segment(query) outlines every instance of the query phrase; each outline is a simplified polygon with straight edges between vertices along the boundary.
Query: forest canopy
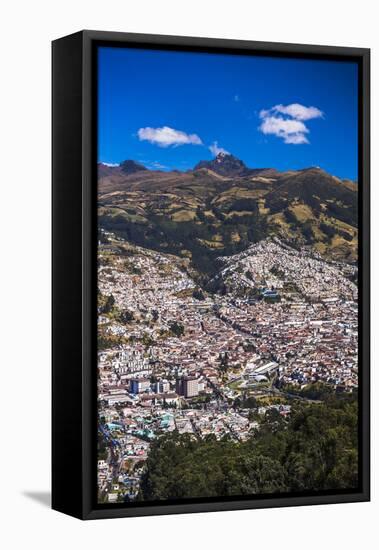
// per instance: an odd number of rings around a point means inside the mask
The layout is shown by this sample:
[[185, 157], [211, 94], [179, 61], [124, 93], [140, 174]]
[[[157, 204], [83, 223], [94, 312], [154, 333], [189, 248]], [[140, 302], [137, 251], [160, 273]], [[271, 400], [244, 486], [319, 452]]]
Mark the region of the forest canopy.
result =
[[236, 442], [228, 437], [218, 442], [213, 434], [202, 440], [198, 440], [186, 434], [182, 435], [175, 431], [153, 442], [142, 479], [139, 499], [153, 500], [294, 492], [351, 489], [358, 486], [358, 465], [357, 400], [355, 396], [342, 399], [330, 398], [326, 403], [309, 405], [295, 404], [290, 420], [284, 420], [280, 414], [268, 414], [259, 428], [246, 442]]

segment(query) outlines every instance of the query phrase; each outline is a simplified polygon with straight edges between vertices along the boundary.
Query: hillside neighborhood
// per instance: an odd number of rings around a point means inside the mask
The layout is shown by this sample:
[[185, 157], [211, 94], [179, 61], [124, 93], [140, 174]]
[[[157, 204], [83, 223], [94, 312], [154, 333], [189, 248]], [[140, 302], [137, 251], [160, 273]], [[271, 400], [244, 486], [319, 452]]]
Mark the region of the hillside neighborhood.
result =
[[322, 391], [352, 393], [358, 388], [358, 344], [357, 269], [354, 264], [326, 260], [308, 247], [296, 249], [276, 238], [268, 238], [252, 245], [242, 252], [219, 259], [220, 269], [214, 277], [219, 291], [211, 292], [199, 287], [188, 260], [133, 244], [109, 231], [101, 230], [98, 251], [98, 419], [99, 435], [98, 468], [98, 492], [100, 502], [122, 502], [138, 498], [140, 482], [152, 442], [164, 434], [175, 431], [199, 439], [212, 435], [219, 440], [226, 436], [238, 442], [254, 436], [266, 414], [273, 410], [285, 419], [296, 399], [318, 403], [317, 393], [308, 391], [312, 386]]

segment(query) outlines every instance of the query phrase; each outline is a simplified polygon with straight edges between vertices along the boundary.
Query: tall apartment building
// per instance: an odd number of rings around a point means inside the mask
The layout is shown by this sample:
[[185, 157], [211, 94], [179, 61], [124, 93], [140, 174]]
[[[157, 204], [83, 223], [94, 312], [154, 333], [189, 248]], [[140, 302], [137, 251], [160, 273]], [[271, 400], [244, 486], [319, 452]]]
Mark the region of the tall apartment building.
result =
[[170, 385], [168, 381], [166, 380], [158, 380], [160, 381], [156, 382], [154, 386], [156, 393], [166, 393], [170, 391]]
[[199, 393], [199, 389], [198, 380], [194, 377], [185, 376], [176, 380], [176, 393], [183, 396], [187, 398], [196, 397]]
[[149, 379], [141, 378], [130, 379], [130, 393], [137, 394], [145, 392], [146, 390], [150, 388], [150, 381]]

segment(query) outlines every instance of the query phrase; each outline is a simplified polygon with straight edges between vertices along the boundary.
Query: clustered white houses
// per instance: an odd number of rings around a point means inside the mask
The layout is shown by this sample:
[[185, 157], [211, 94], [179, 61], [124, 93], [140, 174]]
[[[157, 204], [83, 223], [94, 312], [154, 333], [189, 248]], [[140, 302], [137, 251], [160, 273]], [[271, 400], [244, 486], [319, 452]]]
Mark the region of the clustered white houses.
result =
[[[356, 267], [327, 261], [305, 251], [295, 251], [277, 241], [262, 241], [242, 253], [226, 259], [221, 274], [230, 289], [225, 295], [203, 293], [200, 300], [186, 262], [176, 257], [133, 246], [110, 235], [117, 247], [99, 244], [99, 290], [104, 297], [113, 296], [116, 314], [99, 311], [98, 324], [100, 333], [109, 339], [109, 345], [103, 343], [98, 355], [99, 436], [101, 441], [98, 465], [98, 485], [102, 498], [111, 502], [126, 498], [135, 498], [151, 442], [164, 433], [176, 430], [198, 438], [213, 434], [218, 438], [228, 435], [236, 440], [244, 440], [259, 429], [259, 415], [274, 406], [284, 417], [290, 413], [290, 404], [258, 405], [254, 419], [243, 403], [236, 407], [236, 399], [252, 391], [256, 395], [277, 395], [278, 391], [269, 383], [273, 378], [300, 389], [311, 382], [322, 382], [341, 391], [351, 391], [358, 386], [358, 331], [357, 286], [352, 282]], [[239, 291], [244, 287], [260, 290], [245, 295]], [[271, 289], [272, 293], [264, 294], [261, 289]], [[127, 311], [126, 319], [119, 315]]]

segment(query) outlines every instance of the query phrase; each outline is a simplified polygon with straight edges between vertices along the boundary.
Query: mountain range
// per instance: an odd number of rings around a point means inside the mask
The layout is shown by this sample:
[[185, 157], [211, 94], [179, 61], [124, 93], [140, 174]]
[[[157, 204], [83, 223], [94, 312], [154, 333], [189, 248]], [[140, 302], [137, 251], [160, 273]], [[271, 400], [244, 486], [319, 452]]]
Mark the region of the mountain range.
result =
[[354, 263], [357, 259], [357, 225], [358, 187], [355, 182], [338, 178], [317, 167], [282, 172], [272, 168], [249, 168], [239, 158], [220, 152], [214, 160], [200, 162], [191, 170], [185, 172], [150, 170], [134, 160], [127, 160], [116, 166], [98, 164], [98, 211], [100, 227], [115, 232], [135, 244], [189, 258], [197, 271], [208, 277], [214, 272], [218, 257], [235, 254], [247, 248], [250, 244], [269, 237], [277, 237], [293, 246], [308, 246], [326, 259], [339, 260]]

